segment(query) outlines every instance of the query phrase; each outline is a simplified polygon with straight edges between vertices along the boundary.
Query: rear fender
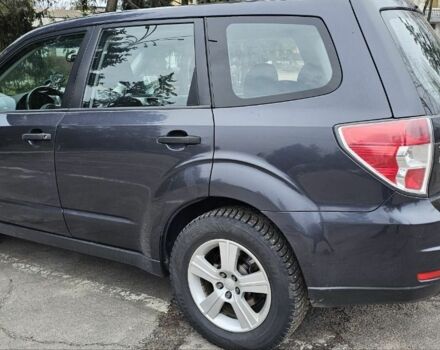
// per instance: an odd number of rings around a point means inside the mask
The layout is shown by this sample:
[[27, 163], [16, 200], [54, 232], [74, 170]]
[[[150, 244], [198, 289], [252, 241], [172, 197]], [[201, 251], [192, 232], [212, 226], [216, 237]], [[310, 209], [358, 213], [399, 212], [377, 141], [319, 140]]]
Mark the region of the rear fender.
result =
[[245, 202], [261, 211], [317, 211], [318, 207], [305, 195], [295, 183], [281, 171], [262, 159], [254, 156], [243, 154], [227, 154], [230, 152], [222, 152], [216, 154], [210, 186], [210, 196], [225, 197]]

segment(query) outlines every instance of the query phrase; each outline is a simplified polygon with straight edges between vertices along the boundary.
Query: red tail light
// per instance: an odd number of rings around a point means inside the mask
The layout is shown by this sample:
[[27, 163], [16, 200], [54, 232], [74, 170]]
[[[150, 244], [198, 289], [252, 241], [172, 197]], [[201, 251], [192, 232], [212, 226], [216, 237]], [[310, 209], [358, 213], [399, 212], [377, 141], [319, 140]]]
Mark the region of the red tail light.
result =
[[419, 282], [427, 282], [436, 280], [440, 279], [440, 270], [437, 270], [435, 271], [420, 273], [417, 275]]
[[369, 170], [394, 187], [407, 192], [426, 195], [429, 178], [431, 173], [433, 153], [433, 136], [430, 118], [415, 118], [371, 123], [347, 125], [338, 128], [338, 133], [344, 147], [355, 159]]

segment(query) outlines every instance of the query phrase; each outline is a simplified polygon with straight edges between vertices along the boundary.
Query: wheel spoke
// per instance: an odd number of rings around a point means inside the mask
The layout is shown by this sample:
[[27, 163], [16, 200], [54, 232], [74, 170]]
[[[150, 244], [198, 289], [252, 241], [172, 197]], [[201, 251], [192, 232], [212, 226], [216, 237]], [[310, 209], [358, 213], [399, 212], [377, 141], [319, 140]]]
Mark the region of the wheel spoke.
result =
[[220, 255], [221, 261], [221, 269], [225, 271], [234, 272], [236, 271], [237, 263], [240, 250], [239, 249], [236, 245], [229, 241], [219, 242]]
[[253, 310], [243, 296], [236, 296], [231, 304], [241, 327], [245, 330], [248, 329], [252, 329], [258, 322], [258, 314], [253, 311]]
[[213, 284], [219, 279], [218, 270], [212, 265], [202, 256], [198, 255], [199, 256], [194, 256], [190, 263], [189, 271], [193, 274]]
[[219, 314], [224, 304], [224, 300], [222, 299], [221, 294], [217, 291], [215, 290], [203, 301], [199, 304], [204, 314], [210, 316], [208, 317], [214, 318]]
[[263, 272], [259, 271], [248, 275], [240, 276], [239, 283], [240, 281], [240, 288], [243, 292], [256, 293], [265, 294], [269, 294], [270, 290], [269, 282], [265, 276]]

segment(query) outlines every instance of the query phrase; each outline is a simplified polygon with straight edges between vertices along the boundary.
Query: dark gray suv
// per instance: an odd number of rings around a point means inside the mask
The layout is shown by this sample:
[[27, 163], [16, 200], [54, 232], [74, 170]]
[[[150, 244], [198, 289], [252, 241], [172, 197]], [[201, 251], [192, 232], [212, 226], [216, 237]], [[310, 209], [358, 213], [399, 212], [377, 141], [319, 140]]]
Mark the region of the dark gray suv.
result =
[[0, 55], [0, 233], [131, 264], [159, 276], [170, 274], [177, 302], [196, 329], [214, 343], [226, 348], [265, 349], [276, 345], [302, 322], [309, 305], [320, 307], [360, 303], [407, 301], [430, 296], [440, 291], [440, 109], [440, 41], [416, 7], [406, 0], [295, 0], [168, 8], [101, 15], [52, 25], [33, 31], [16, 42]]

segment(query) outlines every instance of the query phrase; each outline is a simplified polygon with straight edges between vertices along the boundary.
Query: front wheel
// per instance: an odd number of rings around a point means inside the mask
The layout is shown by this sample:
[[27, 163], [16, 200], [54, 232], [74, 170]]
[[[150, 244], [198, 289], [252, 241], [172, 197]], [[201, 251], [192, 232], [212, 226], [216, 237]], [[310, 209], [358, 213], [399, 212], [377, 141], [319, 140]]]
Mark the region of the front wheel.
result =
[[308, 309], [306, 288], [297, 262], [291, 249], [282, 235], [266, 218], [247, 209], [233, 207], [218, 209], [207, 213], [194, 220], [180, 234], [173, 248], [170, 265], [170, 273], [176, 299], [183, 312], [195, 328], [212, 343], [228, 349], [267, 349], [276, 345], [288, 334], [296, 329], [302, 321]]

